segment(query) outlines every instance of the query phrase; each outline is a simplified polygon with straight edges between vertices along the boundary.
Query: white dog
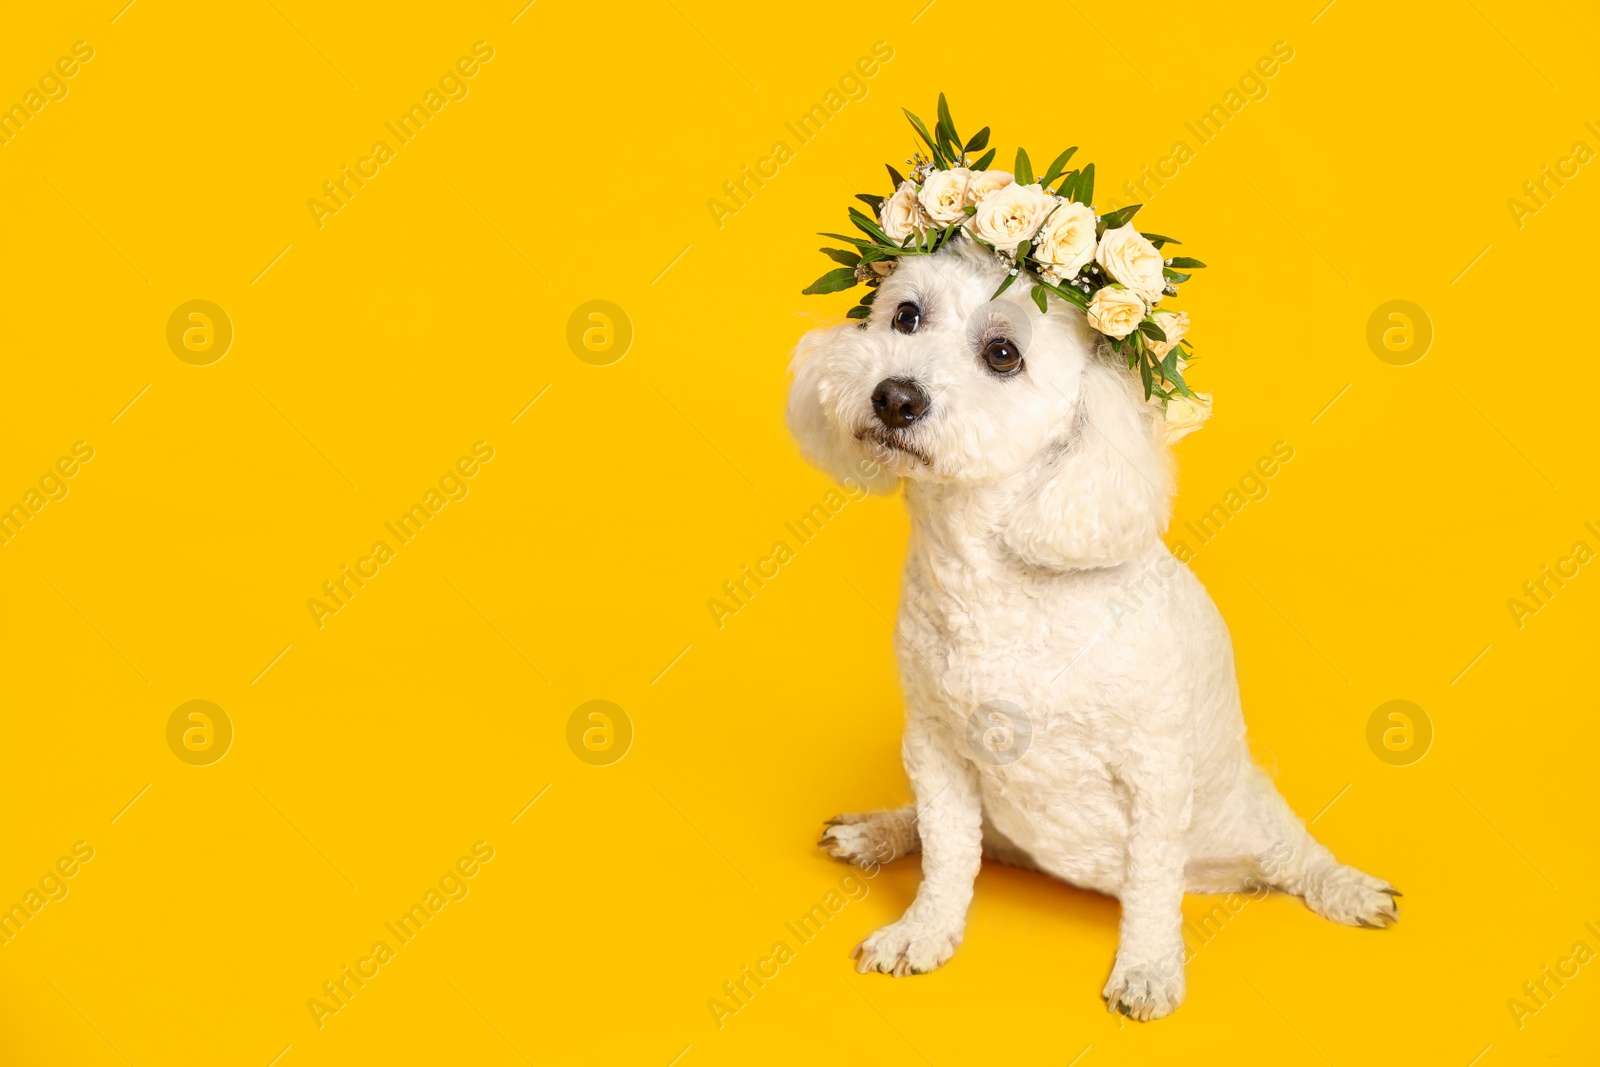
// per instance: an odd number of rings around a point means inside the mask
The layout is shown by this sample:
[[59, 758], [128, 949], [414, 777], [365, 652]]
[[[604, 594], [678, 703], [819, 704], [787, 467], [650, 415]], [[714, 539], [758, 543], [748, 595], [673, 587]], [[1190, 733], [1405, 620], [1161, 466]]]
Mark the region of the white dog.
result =
[[913, 529], [895, 637], [908, 712], [902, 757], [915, 794], [914, 808], [836, 817], [821, 844], [833, 857], [868, 864], [921, 850], [924, 879], [906, 915], [856, 946], [857, 970], [906, 975], [943, 965], [961, 942], [980, 857], [1031, 868], [1120, 899], [1120, 947], [1103, 993], [1109, 1008], [1145, 1020], [1170, 1014], [1184, 996], [1181, 902], [1184, 892], [1233, 892], [1267, 885], [1302, 897], [1314, 912], [1339, 923], [1377, 927], [1398, 919], [1392, 886], [1333, 859], [1249, 758], [1228, 630], [1205, 589], [1161, 541], [1171, 511], [1171, 466], [1155, 409], [1120, 359], [1093, 344], [1082, 314], [1055, 300], [1043, 316], [1017, 288], [990, 300], [1004, 274], [989, 254], [962, 240], [933, 255], [907, 256], [879, 288], [869, 320], [809, 332], [795, 352], [788, 420], [808, 459], [836, 477], [870, 471], [869, 487], [886, 492], [902, 479]]

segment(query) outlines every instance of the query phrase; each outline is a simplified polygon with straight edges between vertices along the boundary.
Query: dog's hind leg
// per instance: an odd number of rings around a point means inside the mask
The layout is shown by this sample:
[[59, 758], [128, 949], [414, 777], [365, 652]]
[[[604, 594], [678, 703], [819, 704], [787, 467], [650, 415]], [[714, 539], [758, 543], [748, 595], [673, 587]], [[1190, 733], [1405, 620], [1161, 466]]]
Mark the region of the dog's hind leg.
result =
[[1246, 855], [1254, 861], [1258, 871], [1254, 877], [1282, 891], [1301, 897], [1312, 911], [1332, 921], [1348, 925], [1383, 927], [1399, 919], [1395, 897], [1400, 895], [1388, 882], [1338, 862], [1328, 848], [1316, 840], [1262, 771], [1251, 766], [1241, 787], [1240, 804], [1236, 811], [1245, 839]]
[[[849, 813], [838, 815], [827, 821], [824, 835], [818, 845], [830, 856], [862, 867], [886, 863], [921, 850], [914, 806], [909, 805], [903, 808], [864, 813]], [[983, 856], [985, 860], [1028, 870], [1038, 870], [1033, 858], [993, 827], [985, 817], [983, 828]]]

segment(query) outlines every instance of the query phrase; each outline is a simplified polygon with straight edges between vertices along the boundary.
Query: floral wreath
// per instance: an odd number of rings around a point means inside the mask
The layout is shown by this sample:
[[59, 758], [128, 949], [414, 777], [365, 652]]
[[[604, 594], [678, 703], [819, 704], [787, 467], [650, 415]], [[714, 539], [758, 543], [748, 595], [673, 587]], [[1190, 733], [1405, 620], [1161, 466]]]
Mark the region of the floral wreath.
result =
[[1133, 204], [1099, 216], [1092, 207], [1095, 179], [1094, 164], [1067, 171], [1076, 146], [1061, 152], [1043, 175], [1036, 178], [1027, 152], [1019, 147], [1013, 173], [989, 169], [995, 148], [969, 163], [968, 156], [987, 147], [991, 130], [986, 126], [963, 145], [941, 93], [933, 132], [908, 109], [905, 114], [928, 150], [905, 161], [912, 168], [908, 179], [888, 164], [894, 191], [890, 196], [858, 194], [873, 210], [874, 217], [851, 207], [850, 220], [866, 237], [820, 234], [849, 243], [856, 251], [828, 247], [820, 250], [840, 265], [803, 290], [805, 294], [833, 293], [864, 283], [870, 291], [846, 314], [853, 319], [867, 319], [879, 285], [903, 256], [935, 254], [952, 241], [966, 238], [989, 250], [1007, 270], [995, 298], [1026, 274], [1034, 303], [1046, 314], [1050, 293], [1086, 313], [1087, 321], [1140, 376], [1146, 400], [1161, 405], [1172, 440], [1196, 429], [1210, 413], [1210, 395], [1192, 392], [1183, 374], [1193, 354], [1187, 313], [1156, 309], [1204, 262], [1188, 257], [1163, 258], [1160, 250], [1177, 238], [1134, 230], [1131, 221], [1142, 205]]

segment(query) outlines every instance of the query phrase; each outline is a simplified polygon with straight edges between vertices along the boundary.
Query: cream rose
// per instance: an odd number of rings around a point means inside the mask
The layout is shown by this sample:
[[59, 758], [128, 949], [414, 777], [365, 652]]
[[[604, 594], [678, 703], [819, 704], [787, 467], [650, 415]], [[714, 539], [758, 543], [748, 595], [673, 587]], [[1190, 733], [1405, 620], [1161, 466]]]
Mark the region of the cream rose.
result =
[[1112, 278], [1139, 294], [1148, 304], [1155, 304], [1161, 298], [1166, 283], [1162, 273], [1164, 264], [1160, 251], [1129, 224], [1109, 231], [1101, 237], [1096, 259]]
[[[1150, 338], [1148, 343], [1157, 360], [1163, 359], [1177, 343], [1183, 339], [1189, 327], [1189, 319], [1186, 312], [1175, 312], [1160, 311], [1153, 315], [1154, 322], [1166, 334], [1166, 341], [1160, 341]], [[1180, 370], [1183, 363], [1180, 358]]]
[[969, 179], [965, 188], [965, 204], [974, 206], [990, 195], [1014, 183], [1014, 175], [1003, 171], [987, 170], [981, 171], [969, 172]]
[[1053, 199], [1045, 194], [1039, 185], [1020, 186], [1012, 183], [983, 198], [967, 225], [969, 232], [974, 236], [993, 245], [997, 250], [1014, 251], [1021, 242], [1034, 236], [1054, 205]]
[[949, 170], [935, 171], [927, 176], [918, 197], [919, 202], [925, 214], [935, 223], [942, 227], [961, 220], [965, 217], [966, 192], [971, 172], [964, 167]]
[[1139, 294], [1130, 289], [1121, 289], [1108, 286], [1097, 290], [1090, 302], [1087, 311], [1088, 324], [1102, 334], [1120, 339], [1133, 332], [1146, 313], [1146, 304]]
[[913, 233], [921, 234], [927, 229], [928, 221], [919, 201], [917, 185], [908, 180], [903, 182], [892, 197], [882, 203], [879, 218], [880, 225], [886, 235], [898, 244]]
[[1096, 220], [1089, 206], [1073, 202], [1063, 202], [1058, 205], [1047, 221], [1032, 249], [1032, 256], [1046, 267], [1046, 271], [1054, 280], [1075, 278], [1081, 268], [1094, 257]]
[[1212, 415], [1212, 395], [1201, 393], [1192, 397], [1174, 397], [1167, 401], [1162, 433], [1164, 440], [1168, 443], [1173, 443], [1199, 429]]

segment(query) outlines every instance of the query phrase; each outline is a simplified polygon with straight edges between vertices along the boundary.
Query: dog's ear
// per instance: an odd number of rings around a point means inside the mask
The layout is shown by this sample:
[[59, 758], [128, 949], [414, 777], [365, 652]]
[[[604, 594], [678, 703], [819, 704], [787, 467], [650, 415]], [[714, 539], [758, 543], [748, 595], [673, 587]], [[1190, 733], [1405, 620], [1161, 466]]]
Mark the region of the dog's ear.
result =
[[1022, 481], [1020, 493], [1000, 534], [1005, 544], [1028, 564], [1055, 569], [1111, 566], [1133, 557], [1164, 533], [1171, 515], [1172, 479], [1170, 455], [1156, 434], [1152, 409], [1142, 402], [1142, 388], [1122, 369], [1092, 358], [1085, 369], [1070, 432], [1041, 458], [1038, 469]]
[[802, 337], [791, 358], [790, 370], [793, 377], [787, 408], [787, 424], [808, 461], [841, 483], [860, 486], [869, 491], [888, 493], [895, 488], [899, 479], [862, 454], [851, 433], [851, 427], [838, 425], [834, 415], [840, 398], [830, 395], [826, 365], [843, 337], [842, 331], [855, 329], [854, 323], [814, 329]]

